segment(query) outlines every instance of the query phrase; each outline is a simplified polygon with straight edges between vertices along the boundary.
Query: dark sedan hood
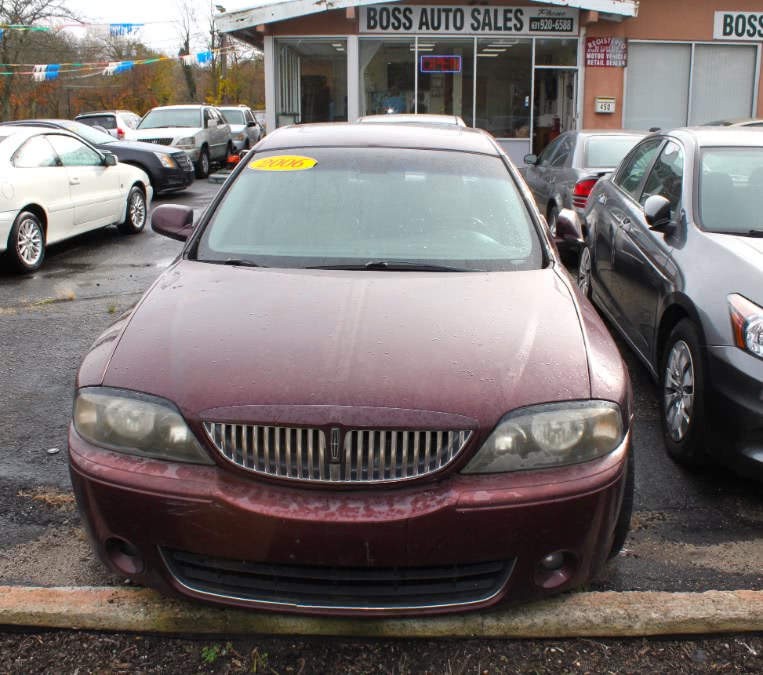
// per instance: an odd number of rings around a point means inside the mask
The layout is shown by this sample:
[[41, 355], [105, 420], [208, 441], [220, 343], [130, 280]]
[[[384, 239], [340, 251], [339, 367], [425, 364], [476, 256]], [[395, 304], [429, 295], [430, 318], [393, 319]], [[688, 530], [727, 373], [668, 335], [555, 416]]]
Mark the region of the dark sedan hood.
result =
[[183, 152], [180, 148], [147, 142], [128, 140], [116, 140], [112, 143], [107, 143], [101, 144], [101, 148], [117, 154], [119, 148], [143, 151], [168, 153]]
[[247, 405], [318, 405], [388, 407], [438, 411], [463, 414], [491, 427], [508, 410], [533, 403], [590, 397], [588, 365], [578, 313], [569, 291], [553, 269], [522, 272], [486, 273], [365, 272], [241, 268], [182, 261], [163, 275], [137, 308], [116, 348], [104, 376], [104, 385], [142, 391], [171, 399], [189, 416], [210, 408]]

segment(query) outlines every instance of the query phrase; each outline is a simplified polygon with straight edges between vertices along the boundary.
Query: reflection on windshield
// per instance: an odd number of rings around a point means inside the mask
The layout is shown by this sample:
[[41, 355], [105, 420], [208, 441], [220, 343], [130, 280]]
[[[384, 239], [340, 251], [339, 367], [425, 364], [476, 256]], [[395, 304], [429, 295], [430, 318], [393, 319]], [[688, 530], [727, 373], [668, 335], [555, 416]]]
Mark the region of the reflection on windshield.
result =
[[69, 122], [61, 124], [62, 127], [71, 132], [80, 136], [89, 142], [96, 145], [101, 144], [113, 143], [115, 139], [107, 133], [103, 132], [99, 130], [84, 124], [76, 122]]
[[145, 116], [137, 127], [139, 129], [163, 128], [172, 127], [201, 127], [201, 113], [200, 109], [154, 109]]
[[[538, 268], [542, 261], [540, 244], [525, 206], [503, 162], [500, 158], [466, 153], [374, 148], [311, 148], [287, 153], [315, 161], [300, 162], [301, 170], [260, 170], [248, 165], [230, 187], [201, 240], [197, 257], [203, 260], [247, 260], [271, 267], [363, 267], [370, 261], [387, 261], [389, 266], [403, 267], [415, 263], [479, 270]], [[293, 157], [274, 160], [271, 166], [300, 160]], [[279, 157], [275, 153], [258, 153], [256, 163], [270, 156]]]
[[223, 116], [226, 122], [230, 124], [234, 124], [241, 125], [245, 124], [244, 115], [242, 111], [236, 110], [221, 110]]
[[703, 149], [699, 182], [699, 218], [701, 226], [705, 231], [743, 233], [763, 229], [763, 147], [719, 147]]

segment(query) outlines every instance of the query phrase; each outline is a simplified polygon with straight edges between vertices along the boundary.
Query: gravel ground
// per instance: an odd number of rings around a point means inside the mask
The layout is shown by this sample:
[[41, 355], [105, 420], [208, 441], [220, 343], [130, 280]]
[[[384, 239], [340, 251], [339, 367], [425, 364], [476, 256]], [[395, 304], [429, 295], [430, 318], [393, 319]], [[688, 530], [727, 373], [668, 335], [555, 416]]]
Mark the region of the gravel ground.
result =
[[651, 675], [655, 673], [763, 673], [763, 635], [733, 635], [694, 640], [654, 639], [615, 640], [542, 640], [350, 641], [336, 639], [260, 638], [225, 641], [195, 640], [119, 634], [101, 634], [59, 631], [44, 633], [0, 633], [0, 673], [67, 675], [141, 673], [189, 674], [194, 673], [256, 673], [265, 675], [358, 674], [403, 675], [407, 674], [486, 675], [505, 673], [536, 675], [551, 673], [641, 673]]

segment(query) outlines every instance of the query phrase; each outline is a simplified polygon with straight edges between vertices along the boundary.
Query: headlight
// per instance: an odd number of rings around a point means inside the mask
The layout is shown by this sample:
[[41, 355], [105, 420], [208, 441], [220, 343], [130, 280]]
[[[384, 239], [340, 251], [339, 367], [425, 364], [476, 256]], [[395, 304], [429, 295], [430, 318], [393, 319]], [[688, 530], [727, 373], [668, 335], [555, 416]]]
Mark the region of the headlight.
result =
[[158, 158], [160, 162], [165, 168], [169, 168], [171, 169], [177, 167], [174, 161], [167, 153], [154, 152], [153, 154]]
[[74, 407], [73, 422], [78, 434], [92, 443], [119, 452], [165, 460], [203, 464], [214, 464], [201, 447], [176, 407], [168, 401], [157, 397], [132, 392], [106, 388], [87, 388], [77, 391]]
[[584, 462], [609, 454], [623, 442], [624, 434], [621, 412], [616, 404], [604, 401], [574, 401], [528, 407], [508, 414], [502, 418], [490, 436], [462, 472], [468, 474], [500, 473], [560, 466]]
[[728, 299], [735, 345], [763, 359], [763, 308], [757, 305], [738, 294], [731, 294]]
[[175, 143], [172, 144], [179, 147], [195, 147], [195, 139], [192, 137], [185, 137], [180, 139]]

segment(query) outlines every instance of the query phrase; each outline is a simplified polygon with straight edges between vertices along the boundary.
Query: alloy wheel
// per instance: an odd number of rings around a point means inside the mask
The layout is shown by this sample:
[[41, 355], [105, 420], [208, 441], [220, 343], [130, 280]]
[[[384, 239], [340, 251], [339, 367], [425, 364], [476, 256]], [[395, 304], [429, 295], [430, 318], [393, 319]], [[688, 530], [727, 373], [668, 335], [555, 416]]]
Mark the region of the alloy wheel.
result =
[[679, 340], [673, 345], [667, 360], [664, 376], [664, 390], [663, 403], [668, 434], [674, 442], [681, 442], [686, 435], [690, 427], [694, 407], [695, 383], [694, 365], [690, 348], [685, 341]]
[[138, 190], [135, 190], [131, 197], [129, 206], [130, 214], [130, 219], [133, 225], [137, 229], [141, 229], [145, 223], [146, 213], [146, 207], [145, 200], [142, 193]]
[[583, 294], [588, 296], [590, 292], [591, 282], [591, 257], [589, 248], [586, 246], [582, 248], [580, 256], [577, 277], [577, 283], [578, 287]]
[[43, 239], [42, 232], [37, 222], [30, 218], [23, 220], [18, 229], [17, 245], [17, 249], [19, 256], [27, 266], [32, 267], [38, 263], [42, 255], [43, 247]]

